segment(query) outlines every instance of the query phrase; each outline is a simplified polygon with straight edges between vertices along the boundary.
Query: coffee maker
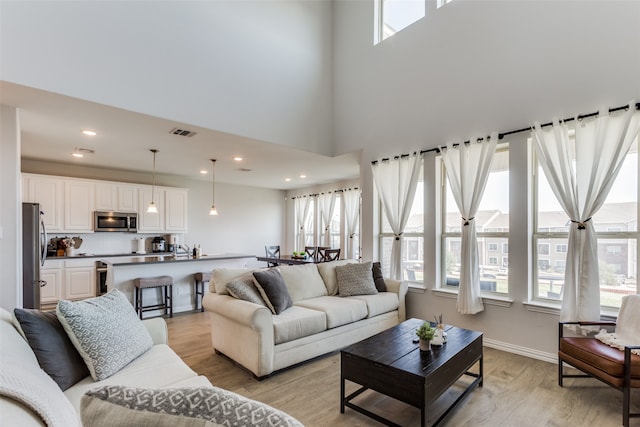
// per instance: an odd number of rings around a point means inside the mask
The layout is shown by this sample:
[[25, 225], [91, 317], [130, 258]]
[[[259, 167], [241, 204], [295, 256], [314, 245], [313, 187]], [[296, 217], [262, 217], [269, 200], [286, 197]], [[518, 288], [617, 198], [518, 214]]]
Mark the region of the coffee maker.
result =
[[170, 234], [169, 237], [169, 242], [168, 244], [167, 251], [175, 254], [178, 248], [177, 242], [177, 238], [175, 234]]
[[165, 252], [166, 250], [165, 243], [166, 243], [164, 238], [160, 236], [156, 237], [152, 240], [152, 252], [156, 253]]

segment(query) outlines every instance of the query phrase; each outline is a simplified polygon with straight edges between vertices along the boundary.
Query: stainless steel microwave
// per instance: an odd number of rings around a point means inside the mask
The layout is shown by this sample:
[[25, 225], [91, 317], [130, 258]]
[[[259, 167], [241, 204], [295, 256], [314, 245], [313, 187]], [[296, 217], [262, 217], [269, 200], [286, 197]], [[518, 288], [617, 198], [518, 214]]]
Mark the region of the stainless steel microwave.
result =
[[99, 232], [137, 232], [137, 213], [110, 212], [98, 211], [94, 211], [94, 231]]

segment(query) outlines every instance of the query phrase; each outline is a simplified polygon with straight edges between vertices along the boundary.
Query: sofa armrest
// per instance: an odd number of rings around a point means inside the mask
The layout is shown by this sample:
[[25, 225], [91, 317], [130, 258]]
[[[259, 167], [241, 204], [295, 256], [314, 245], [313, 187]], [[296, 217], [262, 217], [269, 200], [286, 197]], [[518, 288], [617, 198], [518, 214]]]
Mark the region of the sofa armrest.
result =
[[168, 344], [168, 331], [166, 323], [164, 319], [160, 317], [148, 319], [143, 320], [143, 323], [146, 328], [151, 336], [154, 345], [161, 344]]
[[205, 309], [216, 313], [216, 314], [257, 331], [261, 331], [265, 329], [272, 330], [273, 324], [272, 313], [267, 307], [234, 298], [228, 295], [221, 295], [214, 293], [209, 293], [204, 296], [202, 303]]
[[399, 302], [398, 314], [400, 323], [406, 319], [406, 308], [405, 303], [406, 295], [408, 291], [408, 285], [406, 282], [388, 278], [384, 278], [388, 293], [389, 292], [397, 293]]

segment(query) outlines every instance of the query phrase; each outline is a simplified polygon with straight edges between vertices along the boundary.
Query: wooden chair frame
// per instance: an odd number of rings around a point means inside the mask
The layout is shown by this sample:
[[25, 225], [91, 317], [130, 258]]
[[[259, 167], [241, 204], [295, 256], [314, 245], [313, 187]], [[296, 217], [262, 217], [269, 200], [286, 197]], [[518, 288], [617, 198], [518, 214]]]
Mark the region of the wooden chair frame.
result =
[[[574, 365], [569, 361], [563, 359], [560, 349], [560, 344], [564, 336], [564, 327], [567, 325], [592, 326], [615, 326], [616, 322], [559, 322], [558, 347], [558, 376], [559, 386], [563, 388], [563, 378], [580, 378], [589, 377], [598, 379], [606, 384], [623, 392], [623, 427], [629, 427], [630, 423], [630, 418], [640, 418], [640, 413], [630, 413], [631, 393], [631, 389], [636, 387], [631, 387], [631, 365], [632, 355], [631, 350], [636, 349], [640, 349], [640, 345], [636, 346], [626, 346], [624, 350], [624, 371], [623, 386], [620, 387], [599, 376], [594, 372], [588, 372]], [[565, 363], [585, 373], [586, 374], [565, 374], [563, 370], [563, 363]]]

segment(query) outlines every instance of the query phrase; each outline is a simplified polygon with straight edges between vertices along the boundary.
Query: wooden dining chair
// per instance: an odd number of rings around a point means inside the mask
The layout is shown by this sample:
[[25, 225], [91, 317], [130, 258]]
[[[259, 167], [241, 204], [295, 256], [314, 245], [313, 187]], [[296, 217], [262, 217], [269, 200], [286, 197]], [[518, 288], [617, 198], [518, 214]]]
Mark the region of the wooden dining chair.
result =
[[321, 261], [323, 262], [334, 261], [339, 259], [341, 249], [339, 248], [337, 249], [327, 249], [324, 251], [324, 255]]
[[328, 246], [318, 246], [316, 251], [315, 258], [316, 262], [322, 262], [324, 259], [326, 250], [330, 249], [330, 247]]
[[315, 260], [317, 255], [317, 247], [315, 246], [305, 246], [305, 252], [308, 257]]
[[[280, 246], [278, 245], [273, 245], [269, 246], [265, 246], [265, 249], [266, 257], [273, 258], [280, 258]], [[279, 265], [279, 263], [275, 262], [267, 262], [268, 267], [274, 267]]]

